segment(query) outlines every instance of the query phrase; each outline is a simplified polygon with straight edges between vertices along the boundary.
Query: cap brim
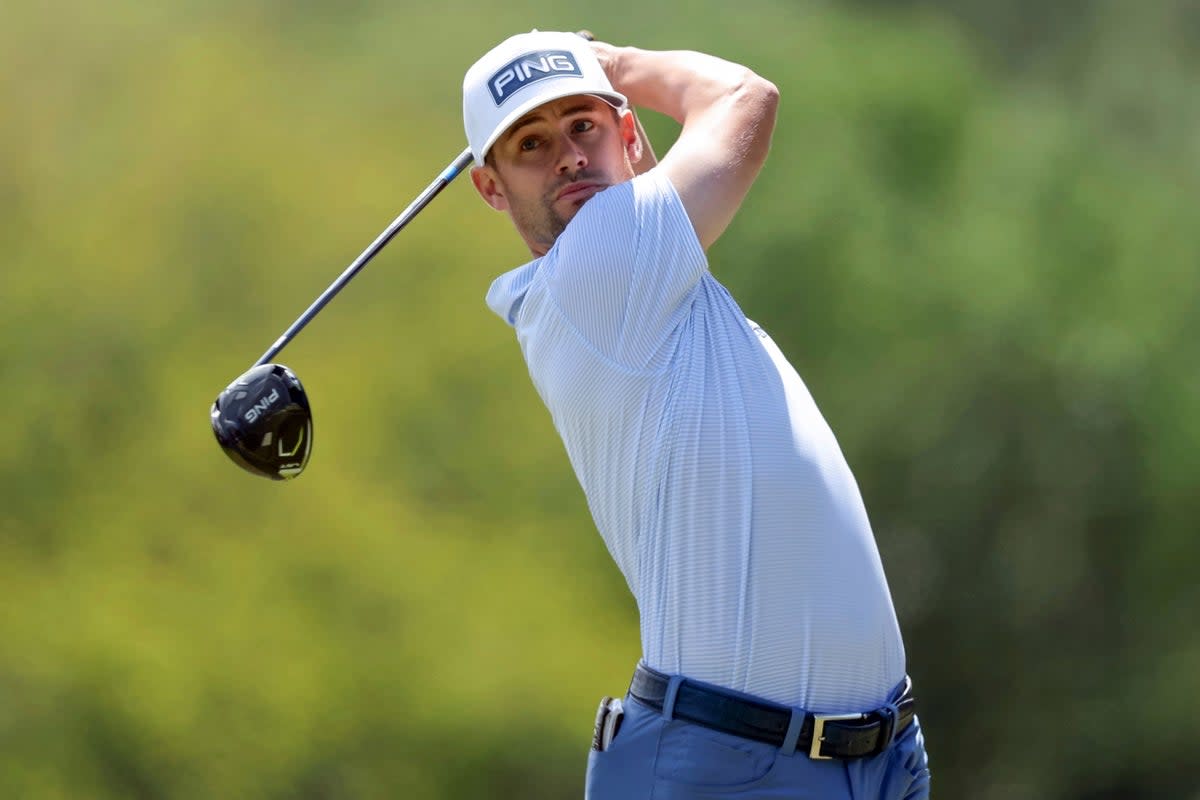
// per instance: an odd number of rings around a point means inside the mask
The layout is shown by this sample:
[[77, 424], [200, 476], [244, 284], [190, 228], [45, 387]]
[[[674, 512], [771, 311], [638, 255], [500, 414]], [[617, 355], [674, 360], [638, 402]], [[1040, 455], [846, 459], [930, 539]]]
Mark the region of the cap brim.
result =
[[618, 92], [590, 91], [579, 91], [577, 87], [568, 86], [560, 90], [534, 96], [517, 106], [503, 118], [488, 138], [479, 152], [474, 153], [476, 166], [482, 166], [487, 153], [497, 140], [519, 119], [533, 109], [552, 101], [575, 95], [585, 95], [597, 97], [619, 110], [628, 106], [628, 99]]

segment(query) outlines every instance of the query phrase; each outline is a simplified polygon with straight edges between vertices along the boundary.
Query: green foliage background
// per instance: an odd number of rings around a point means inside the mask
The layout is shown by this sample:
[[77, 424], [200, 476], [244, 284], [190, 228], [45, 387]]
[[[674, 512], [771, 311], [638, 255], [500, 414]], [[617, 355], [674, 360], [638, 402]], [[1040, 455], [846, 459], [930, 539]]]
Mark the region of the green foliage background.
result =
[[[283, 355], [314, 398], [316, 454], [301, 480], [273, 485], [238, 472], [211, 441], [207, 406], [462, 147], [459, 82], [470, 61], [504, 36], [523, 29], [590, 28], [615, 43], [704, 50], [750, 65], [779, 84], [784, 101], [770, 162], [732, 228], [710, 253], [714, 269], [792, 358], [830, 420], [861, 483], [900, 612], [940, 798], [1196, 798], [1193, 743], [1200, 739], [1197, 547], [1200, 111], [1196, 90], [1200, 13], [1193, 2], [930, 2], [563, 4], [450, 0], [418, 9], [394, 3], [134, 2], [36, 4], [24, 0], [0, 6], [0, 390], [0, 798], [578, 798], [596, 699], [623, 691], [638, 653], [636, 609], [603, 548], [510, 332], [481, 302], [492, 276], [526, 258], [505, 217], [488, 211], [463, 181], [449, 188]], [[675, 133], [672, 122], [644, 115], [661, 153]]]

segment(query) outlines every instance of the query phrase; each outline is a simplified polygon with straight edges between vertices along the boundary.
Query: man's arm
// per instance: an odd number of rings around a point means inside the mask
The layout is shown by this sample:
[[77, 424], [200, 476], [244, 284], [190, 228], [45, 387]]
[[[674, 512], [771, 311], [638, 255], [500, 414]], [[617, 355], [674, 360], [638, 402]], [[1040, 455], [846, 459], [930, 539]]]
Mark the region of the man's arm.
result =
[[679, 194], [703, 248], [707, 249], [718, 239], [732, 219], [767, 157], [779, 99], [776, 86], [747, 68], [718, 58], [693, 51], [650, 51], [596, 42], [592, 44], [616, 91], [623, 93], [631, 104], [669, 115], [683, 126], [677, 141], [659, 162]]

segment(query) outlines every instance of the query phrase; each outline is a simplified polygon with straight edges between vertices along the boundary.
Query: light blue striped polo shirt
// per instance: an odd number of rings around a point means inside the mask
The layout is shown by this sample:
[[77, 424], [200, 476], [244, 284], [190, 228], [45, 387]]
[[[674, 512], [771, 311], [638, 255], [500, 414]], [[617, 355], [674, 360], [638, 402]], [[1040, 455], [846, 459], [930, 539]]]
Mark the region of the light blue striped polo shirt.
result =
[[856, 711], [878, 707], [905, 673], [905, 653], [884, 572], [856, 482], [829, 427], [799, 376], [765, 332], [746, 317], [725, 288], [709, 273], [706, 258], [680, 199], [666, 175], [657, 169], [597, 194], [582, 207], [547, 254], [496, 279], [487, 296], [488, 305], [515, 328], [533, 381], [553, 418], [600, 532], [639, 605], [643, 658], [649, 666], [813, 711]]

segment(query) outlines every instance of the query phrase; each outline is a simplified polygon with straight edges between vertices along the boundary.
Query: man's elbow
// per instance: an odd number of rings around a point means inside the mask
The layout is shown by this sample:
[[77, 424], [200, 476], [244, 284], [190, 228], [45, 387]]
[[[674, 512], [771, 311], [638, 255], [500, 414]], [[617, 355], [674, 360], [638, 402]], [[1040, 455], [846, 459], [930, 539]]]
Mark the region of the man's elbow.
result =
[[779, 103], [780, 95], [778, 87], [772, 82], [764, 78], [756, 76], [756, 91], [759, 97], [758, 101], [761, 108], [762, 116], [767, 123], [768, 129], [773, 128]]
[[741, 140], [745, 143], [747, 156], [753, 161], [761, 163], [767, 155], [775, 125], [779, 100], [779, 89], [774, 83], [749, 71], [739, 91], [740, 98], [738, 103], [743, 115]]
[[752, 82], [754, 86], [753, 90], [760, 102], [773, 115], [778, 106], [780, 93], [778, 87], [771, 81], [755, 74]]
[[753, 127], [762, 131], [769, 135], [774, 126], [779, 100], [779, 89], [773, 82], [748, 70], [737, 91], [738, 104]]

